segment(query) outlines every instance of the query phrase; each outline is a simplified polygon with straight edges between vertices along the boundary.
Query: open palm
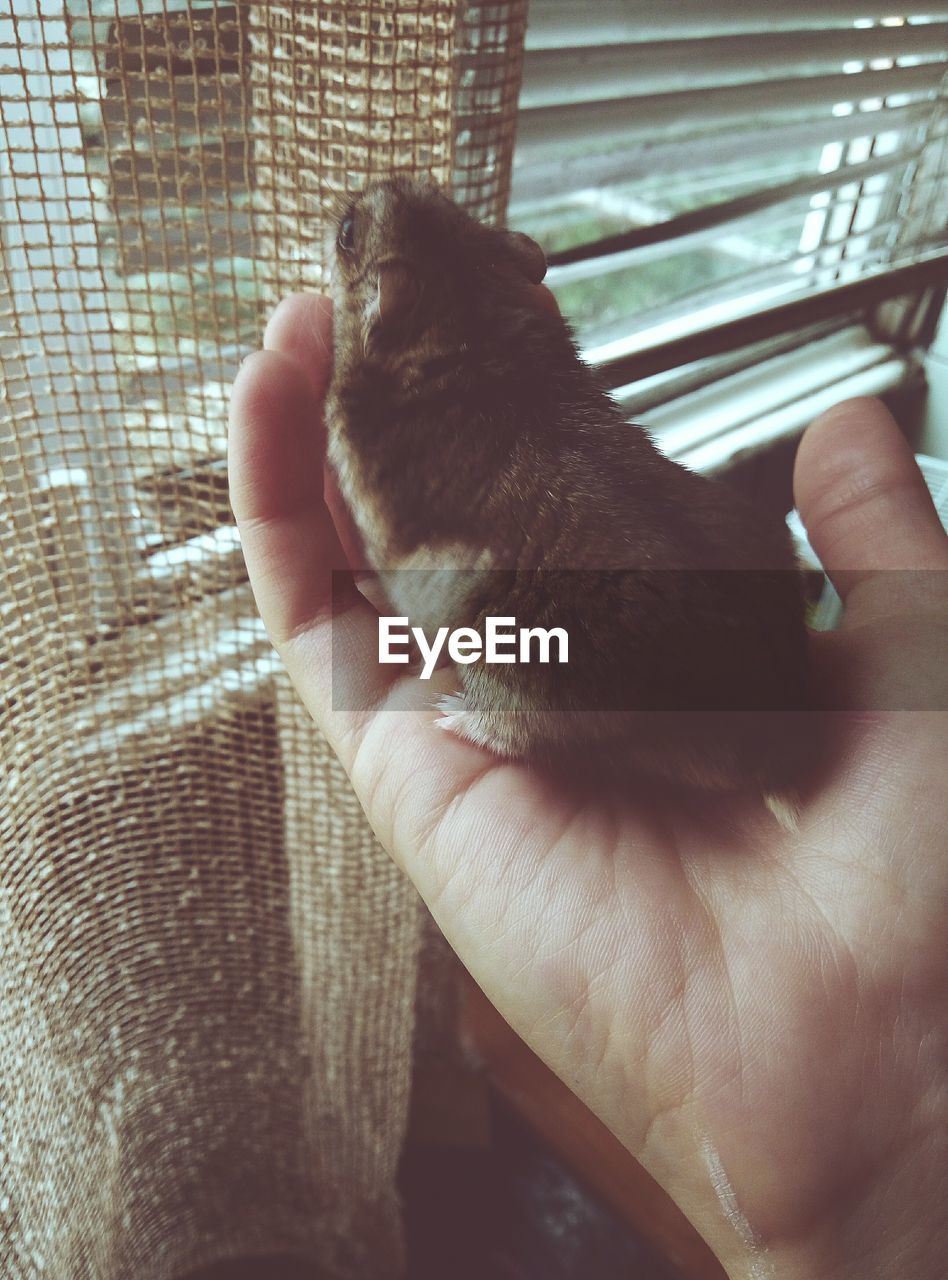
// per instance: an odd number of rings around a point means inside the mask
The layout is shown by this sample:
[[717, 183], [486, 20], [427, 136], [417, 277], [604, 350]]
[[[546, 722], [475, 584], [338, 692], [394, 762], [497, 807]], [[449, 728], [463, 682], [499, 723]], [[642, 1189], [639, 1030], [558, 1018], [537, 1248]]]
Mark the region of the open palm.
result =
[[[331, 362], [329, 307], [320, 298], [296, 296], [281, 303], [259, 352], [242, 366], [231, 403], [231, 492], [257, 605], [304, 701], [342, 759], [375, 832], [415, 884], [467, 968], [509, 1022], [672, 1194], [735, 1276], [941, 1276], [947, 1241], [940, 1190], [948, 1156], [948, 978], [943, 955], [948, 926], [945, 675], [948, 590], [948, 548], [916, 467], [888, 413], [874, 401], [849, 401], [809, 429], [797, 458], [796, 497], [811, 537], [847, 600], [846, 624], [836, 635], [814, 638], [814, 659], [827, 682], [843, 674], [863, 710], [834, 716], [832, 757], [809, 797], [797, 836], [784, 835], [764, 808], [735, 800], [706, 805], [699, 816], [635, 797], [606, 803], [563, 792], [540, 773], [502, 762], [441, 732], [432, 703], [452, 686], [450, 672], [426, 685], [379, 675], [375, 613], [353, 589], [332, 622], [337, 702], [372, 706], [361, 714], [332, 709], [329, 582], [346, 561], [324, 498], [320, 404]], [[360, 699], [339, 698], [339, 679], [350, 680]]]

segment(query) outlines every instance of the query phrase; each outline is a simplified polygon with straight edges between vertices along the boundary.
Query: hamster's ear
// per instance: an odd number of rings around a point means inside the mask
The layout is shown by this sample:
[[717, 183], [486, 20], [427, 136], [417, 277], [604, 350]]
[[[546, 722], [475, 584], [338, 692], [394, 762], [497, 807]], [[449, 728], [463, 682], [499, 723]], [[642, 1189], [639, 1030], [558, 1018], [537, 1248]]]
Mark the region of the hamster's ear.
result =
[[363, 342], [366, 353], [379, 338], [387, 333], [394, 333], [399, 325], [408, 318], [414, 309], [420, 296], [420, 285], [407, 266], [397, 262], [389, 262], [379, 265], [376, 292], [366, 308], [363, 326]]
[[547, 264], [544, 252], [540, 245], [533, 239], [521, 232], [504, 230], [500, 232], [508, 250], [521, 273], [533, 284], [539, 284], [546, 274]]

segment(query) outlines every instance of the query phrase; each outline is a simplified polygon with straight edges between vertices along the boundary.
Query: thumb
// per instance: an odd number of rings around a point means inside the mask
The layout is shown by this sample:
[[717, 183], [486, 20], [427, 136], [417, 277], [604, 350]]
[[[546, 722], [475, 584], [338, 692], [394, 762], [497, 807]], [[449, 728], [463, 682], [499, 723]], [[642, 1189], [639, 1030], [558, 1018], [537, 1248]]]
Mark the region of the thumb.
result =
[[877, 399], [857, 398], [840, 403], [817, 418], [804, 435], [797, 453], [794, 477], [795, 500], [811, 542], [846, 604], [848, 615], [859, 614], [859, 619], [929, 608], [936, 575], [926, 571], [948, 570], [948, 543], [926, 485], [911, 450], [888, 410]]

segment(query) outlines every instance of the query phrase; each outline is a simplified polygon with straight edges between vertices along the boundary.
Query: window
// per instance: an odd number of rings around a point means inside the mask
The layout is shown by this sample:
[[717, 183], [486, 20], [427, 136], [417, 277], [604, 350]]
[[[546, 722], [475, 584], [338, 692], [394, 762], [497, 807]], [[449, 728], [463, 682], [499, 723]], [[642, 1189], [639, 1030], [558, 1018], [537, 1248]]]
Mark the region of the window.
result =
[[[709, 411], [707, 396], [656, 412], [655, 406], [692, 392], [742, 363], [758, 365], [774, 352], [770, 345], [735, 354], [764, 333], [763, 318], [783, 306], [786, 323], [771, 328], [775, 340], [800, 329], [806, 310], [786, 305], [822, 296], [824, 328], [796, 334], [791, 346], [819, 336], [808, 363], [788, 352], [773, 369], [774, 384], [755, 407], [746, 386], [735, 385], [732, 424], [741, 425], [741, 412], [776, 412], [807, 386], [878, 393], [906, 375], [907, 363], [852, 323], [867, 295], [843, 286], [888, 278], [891, 292], [933, 282], [944, 269], [946, 118], [941, 87], [948, 55], [948, 10], [897, 13], [871, 0], [751, 6], [731, 0], [716, 4], [651, 5], [641, 0], [604, 0], [593, 7], [568, 0], [533, 0], [528, 28], [510, 223], [541, 240], [551, 260], [548, 282], [576, 327], [584, 351], [631, 412], [643, 413], [669, 448], [703, 466], [723, 459], [721, 448], [694, 454], [694, 447], [725, 431], [726, 395], [719, 390], [719, 416], [702, 424], [695, 415]], [[739, 322], [702, 363], [702, 333]], [[801, 427], [810, 408], [770, 424], [776, 433]]]

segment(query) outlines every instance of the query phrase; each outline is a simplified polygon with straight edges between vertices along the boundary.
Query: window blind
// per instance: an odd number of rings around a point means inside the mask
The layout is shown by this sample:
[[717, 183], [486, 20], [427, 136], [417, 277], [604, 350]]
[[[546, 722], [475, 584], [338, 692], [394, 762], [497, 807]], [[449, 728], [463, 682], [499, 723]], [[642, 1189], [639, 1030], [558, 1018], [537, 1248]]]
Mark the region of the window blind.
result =
[[878, 299], [946, 280], [947, 139], [945, 73], [948, 62], [948, 5], [909, 8], [863, 1], [747, 5], [746, 0], [690, 1], [659, 7], [644, 0], [602, 0], [594, 6], [570, 0], [532, 0], [527, 38], [510, 222], [543, 242], [551, 265], [547, 280], [577, 330], [586, 354], [612, 388], [809, 323], [836, 317], [841, 326]]

